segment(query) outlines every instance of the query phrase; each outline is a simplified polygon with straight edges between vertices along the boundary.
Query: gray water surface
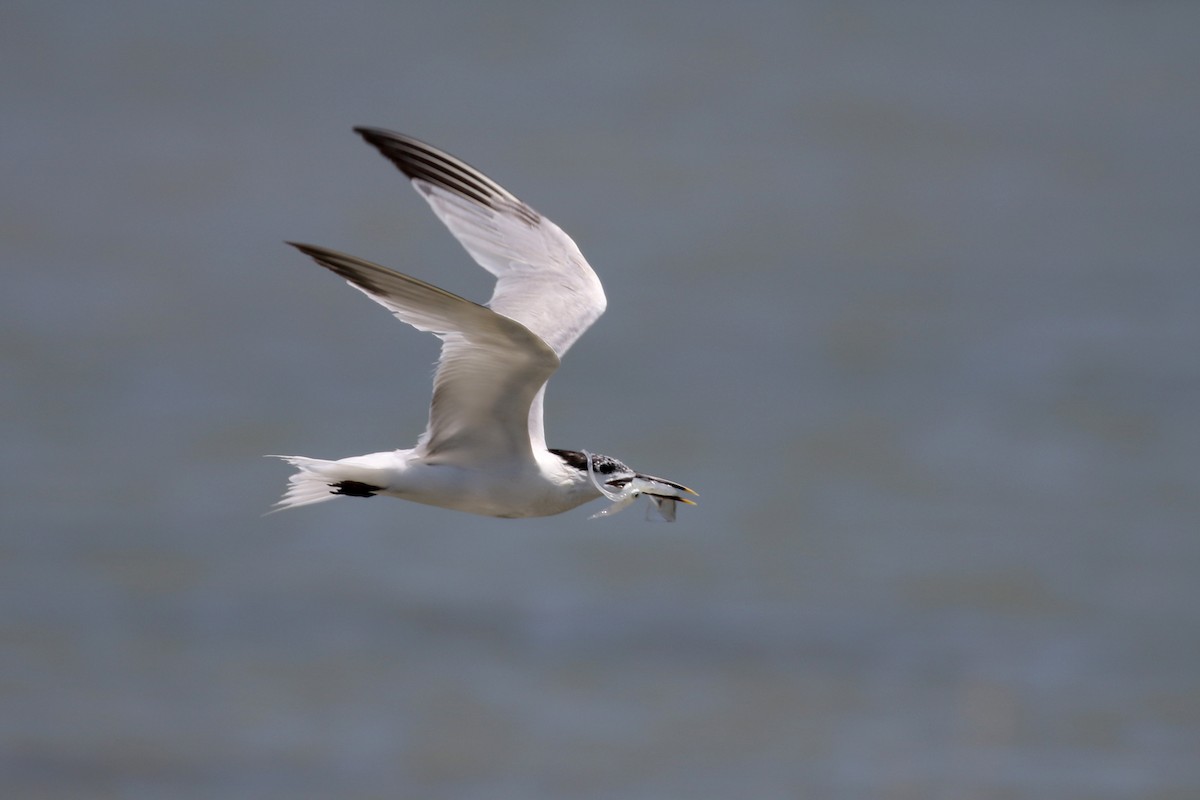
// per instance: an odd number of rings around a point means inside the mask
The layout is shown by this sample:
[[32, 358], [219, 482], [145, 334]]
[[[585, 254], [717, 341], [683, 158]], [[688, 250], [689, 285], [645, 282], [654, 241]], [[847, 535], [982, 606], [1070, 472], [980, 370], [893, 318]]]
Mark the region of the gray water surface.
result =
[[[1200, 797], [1200, 270], [1199, 7], [1183, 3], [444, 4], [124, 3], [8, 3], [0, 14], [0, 108], [4, 476], [0, 493], [0, 794], [7, 798], [1158, 798]], [[571, 353], [546, 396], [550, 445], [602, 452], [700, 489], [702, 502], [673, 525], [646, 525], [638, 511], [589, 522], [590, 507], [540, 521], [487, 520], [389, 500], [345, 501], [263, 518], [288, 474], [264, 452], [338, 457], [411, 444], [424, 425], [435, 345], [280, 243], [289, 238], [344, 249], [483, 301], [491, 286], [396, 172], [349, 131], [366, 123], [423, 137], [478, 166], [571, 232], [606, 284], [610, 310]]]

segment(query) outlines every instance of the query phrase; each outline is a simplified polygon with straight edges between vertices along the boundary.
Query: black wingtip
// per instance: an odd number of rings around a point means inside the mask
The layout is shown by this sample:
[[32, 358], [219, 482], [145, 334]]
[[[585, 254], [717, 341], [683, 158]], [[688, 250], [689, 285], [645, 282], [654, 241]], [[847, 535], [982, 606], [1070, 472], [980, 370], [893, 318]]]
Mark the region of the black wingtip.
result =
[[421, 140], [400, 132], [381, 127], [357, 126], [352, 129], [369, 144], [374, 147], [390, 160], [395, 160], [397, 146], [438, 152], [436, 148]]
[[366, 126], [356, 126], [352, 129], [369, 143], [378, 146], [378, 142], [385, 140], [391, 137], [410, 138], [391, 130], [376, 127]]
[[319, 265], [349, 279], [351, 274], [345, 266], [344, 262], [346, 257], [338, 252], [319, 246], [289, 241], [285, 243], [295, 248], [305, 255], [312, 259]]
[[352, 129], [410, 179], [418, 177], [425, 171], [414, 160], [414, 155], [423, 152], [438, 152], [435, 148], [414, 138], [398, 132], [382, 128], [359, 126]]
[[308, 244], [291, 241], [285, 241], [284, 243], [298, 250], [304, 254], [314, 258], [324, 251], [324, 249], [317, 246]]

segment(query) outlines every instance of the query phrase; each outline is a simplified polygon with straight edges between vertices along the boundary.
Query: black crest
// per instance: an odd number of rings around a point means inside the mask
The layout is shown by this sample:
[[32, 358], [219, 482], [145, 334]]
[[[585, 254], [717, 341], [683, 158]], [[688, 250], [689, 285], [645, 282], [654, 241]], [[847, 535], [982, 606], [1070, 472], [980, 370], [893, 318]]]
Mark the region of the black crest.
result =
[[[599, 454], [591, 454], [592, 470], [596, 473], [603, 475], [610, 475], [614, 473], [628, 473], [633, 471], [621, 462], [611, 457]], [[550, 448], [550, 451], [559, 457], [568, 465], [582, 472], [588, 472], [588, 456], [579, 451]]]

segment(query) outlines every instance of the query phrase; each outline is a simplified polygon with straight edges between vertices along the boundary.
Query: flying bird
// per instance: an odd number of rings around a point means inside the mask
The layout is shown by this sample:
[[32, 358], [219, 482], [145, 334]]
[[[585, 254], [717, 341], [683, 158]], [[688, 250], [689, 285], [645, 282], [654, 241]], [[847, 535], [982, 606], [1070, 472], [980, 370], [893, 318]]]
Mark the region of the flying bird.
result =
[[435, 333], [442, 341], [427, 426], [414, 447], [333, 460], [276, 455], [296, 468], [275, 511], [346, 497], [387, 496], [485, 516], [516, 518], [555, 515], [602, 497], [612, 502], [592, 517], [609, 516], [644, 496], [663, 519], [674, 521], [677, 503], [695, 504], [685, 496], [697, 493], [679, 483], [639, 473], [615, 458], [582, 450], [547, 448], [543, 424], [543, 398], [547, 382], [570, 347], [606, 309], [606, 299], [600, 281], [573, 241], [558, 226], [479, 171], [451, 155], [411, 137], [384, 129], [359, 127], [354, 130], [398, 168], [477, 263], [497, 278], [489, 304], [481, 305], [399, 272], [337, 251], [308, 244], [289, 243], [418, 330]]

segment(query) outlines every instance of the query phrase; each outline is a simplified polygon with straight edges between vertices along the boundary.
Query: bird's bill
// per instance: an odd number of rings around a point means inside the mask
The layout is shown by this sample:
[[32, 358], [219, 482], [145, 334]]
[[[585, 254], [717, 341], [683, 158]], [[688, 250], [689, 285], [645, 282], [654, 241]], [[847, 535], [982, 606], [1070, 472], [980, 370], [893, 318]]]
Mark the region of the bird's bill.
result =
[[604, 495], [614, 502], [595, 514], [591, 518], [607, 517], [620, 511], [632, 504], [638, 497], [645, 496], [651, 502], [647, 512], [647, 520], [652, 519], [652, 511], [657, 513], [663, 521], [674, 522], [676, 515], [676, 503], [680, 502], [689, 505], [696, 505], [695, 502], [683, 496], [684, 493], [699, 496], [694, 490], [677, 483], [636, 472], [633, 478], [620, 478], [608, 484], [614, 490]]
[[641, 493], [665, 499], [672, 499], [690, 505], [697, 505], [694, 501], [682, 496], [684, 494], [689, 494], [693, 496], [699, 496], [697, 492], [683, 485], [664, 479], [637, 473], [635, 479], [637, 483], [637, 490]]

